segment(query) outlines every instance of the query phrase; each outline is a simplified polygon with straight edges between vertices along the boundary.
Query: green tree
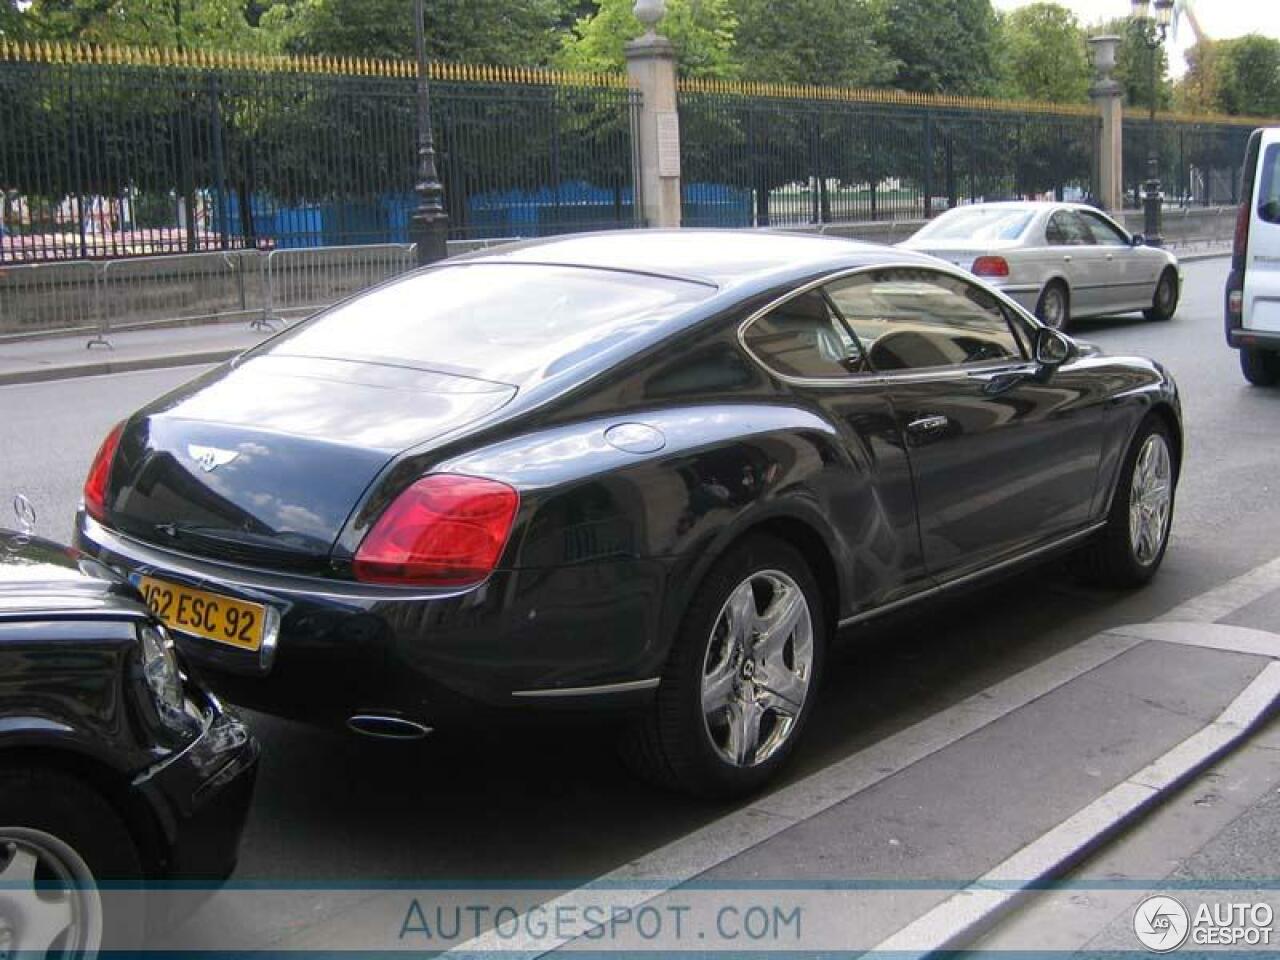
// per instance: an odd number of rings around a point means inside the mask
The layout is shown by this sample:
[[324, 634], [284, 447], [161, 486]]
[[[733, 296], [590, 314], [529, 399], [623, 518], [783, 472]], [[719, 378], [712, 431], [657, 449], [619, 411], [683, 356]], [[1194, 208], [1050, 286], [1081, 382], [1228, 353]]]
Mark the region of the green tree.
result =
[[[428, 52], [433, 58], [451, 61], [511, 65], [545, 65], [557, 46], [557, 26], [564, 9], [560, 0], [431, 0], [427, 7], [426, 28]], [[263, 28], [280, 37], [283, 47], [289, 52], [351, 56], [410, 58], [414, 49], [413, 4], [408, 0], [292, 0], [274, 5], [260, 16]]]
[[254, 28], [247, 19], [245, 0], [35, 0], [23, 15], [29, 35], [42, 39], [128, 46], [152, 46], [185, 49], [222, 49], [260, 51], [272, 49], [271, 39], [263, 32]]
[[[659, 32], [670, 40], [676, 48], [680, 73], [685, 76], [731, 79], [739, 75], [739, 68], [734, 56], [734, 39], [737, 22], [728, 0], [669, 0], [665, 17], [658, 26]], [[569, 34], [565, 36], [557, 60], [557, 64], [567, 69], [597, 72], [617, 71], [625, 65], [624, 45], [644, 31], [632, 12], [633, 0], [602, 0], [595, 14], [578, 20]]]
[[880, 45], [899, 65], [891, 84], [897, 88], [912, 91], [969, 95], [994, 95], [998, 89], [997, 53], [998, 49], [998, 24], [990, 0], [879, 0], [877, 39]]
[[1219, 56], [1216, 70], [1218, 107], [1229, 114], [1252, 116], [1269, 116], [1280, 115], [1280, 41], [1253, 33], [1245, 36], [1218, 42]]
[[1144, 27], [1127, 18], [1109, 20], [1101, 25], [1099, 32], [1122, 37], [1116, 56], [1116, 67], [1112, 76], [1123, 87], [1126, 104], [1149, 109], [1151, 102], [1151, 72], [1153, 65], [1156, 72], [1156, 109], [1168, 109], [1172, 104], [1172, 87], [1168, 73], [1169, 62], [1165, 47], [1154, 43], [1154, 26]]
[[874, 13], [868, 0], [791, 0], [783, 12], [773, 0], [732, 0], [731, 9], [737, 21], [735, 53], [745, 80], [839, 86], [881, 86], [893, 80], [900, 65], [875, 42]]
[[1086, 51], [1086, 36], [1077, 19], [1071, 11], [1057, 3], [1043, 2], [1016, 9], [1002, 19], [1002, 63], [1005, 69], [1004, 92], [1011, 97], [1059, 103], [1072, 103], [1086, 100], [1090, 81], [1090, 68]]
[[1220, 51], [1218, 43], [1205, 38], [1189, 48], [1184, 55], [1187, 68], [1182, 78], [1175, 84], [1174, 95], [1175, 106], [1180, 110], [1192, 113], [1210, 113], [1221, 109], [1219, 102], [1219, 87]]

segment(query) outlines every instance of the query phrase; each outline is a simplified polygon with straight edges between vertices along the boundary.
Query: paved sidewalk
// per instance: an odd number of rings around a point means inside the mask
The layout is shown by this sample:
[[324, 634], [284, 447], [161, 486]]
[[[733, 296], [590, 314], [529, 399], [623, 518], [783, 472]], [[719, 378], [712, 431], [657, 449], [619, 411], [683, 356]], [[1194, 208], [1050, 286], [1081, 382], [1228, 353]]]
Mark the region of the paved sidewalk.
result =
[[111, 347], [87, 346], [89, 335], [63, 336], [0, 343], [0, 384], [26, 383], [167, 367], [221, 362], [263, 341], [271, 332], [251, 328], [247, 322], [123, 331], [110, 334]]
[[[0, 385], [35, 382], [167, 367], [221, 362], [261, 342], [270, 332], [253, 329], [248, 322], [237, 322], [113, 332], [109, 338], [113, 348], [86, 347], [90, 335], [62, 336], [0, 343]], [[1227, 248], [1200, 247], [1178, 252], [1183, 263], [1228, 255]]]

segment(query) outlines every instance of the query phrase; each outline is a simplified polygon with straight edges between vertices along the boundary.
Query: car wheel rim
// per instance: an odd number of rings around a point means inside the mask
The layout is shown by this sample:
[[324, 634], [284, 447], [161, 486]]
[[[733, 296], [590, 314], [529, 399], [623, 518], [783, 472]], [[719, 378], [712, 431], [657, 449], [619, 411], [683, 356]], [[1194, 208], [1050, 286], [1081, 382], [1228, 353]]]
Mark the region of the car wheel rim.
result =
[[779, 570], [757, 572], [740, 583], [730, 594], [714, 623], [703, 664], [701, 690], [704, 727], [719, 757], [735, 767], [756, 767], [776, 754], [790, 738], [806, 703], [812, 678], [814, 658], [813, 624], [807, 598], [794, 579]]
[[1173, 284], [1167, 276], [1162, 279], [1157, 292], [1157, 304], [1160, 310], [1167, 312], [1171, 309], [1173, 301]]
[[25, 828], [0, 828], [0, 954], [30, 957], [51, 957], [90, 954], [98, 950], [101, 942], [103, 912], [100, 899], [91, 871], [81, 856], [61, 839], [42, 831]]
[[1168, 530], [1173, 490], [1171, 460], [1167, 443], [1162, 435], [1155, 433], [1147, 437], [1142, 446], [1134, 467], [1130, 499], [1129, 523], [1131, 545], [1136, 559], [1142, 566], [1148, 566], [1159, 556]]
[[1055, 287], [1045, 292], [1044, 302], [1042, 310], [1044, 323], [1049, 326], [1056, 329], [1061, 327], [1064, 313], [1064, 301], [1062, 295]]

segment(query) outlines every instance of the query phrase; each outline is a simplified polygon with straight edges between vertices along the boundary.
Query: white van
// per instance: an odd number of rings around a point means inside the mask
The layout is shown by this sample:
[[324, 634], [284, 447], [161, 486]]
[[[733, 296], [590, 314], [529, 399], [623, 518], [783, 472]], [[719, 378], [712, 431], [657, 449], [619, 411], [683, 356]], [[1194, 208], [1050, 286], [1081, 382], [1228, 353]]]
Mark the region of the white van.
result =
[[1280, 127], [1254, 130], [1248, 142], [1242, 180], [1242, 199], [1235, 231], [1232, 268], [1226, 287], [1226, 334], [1228, 344], [1239, 351], [1242, 373], [1251, 384], [1269, 386], [1280, 382]]

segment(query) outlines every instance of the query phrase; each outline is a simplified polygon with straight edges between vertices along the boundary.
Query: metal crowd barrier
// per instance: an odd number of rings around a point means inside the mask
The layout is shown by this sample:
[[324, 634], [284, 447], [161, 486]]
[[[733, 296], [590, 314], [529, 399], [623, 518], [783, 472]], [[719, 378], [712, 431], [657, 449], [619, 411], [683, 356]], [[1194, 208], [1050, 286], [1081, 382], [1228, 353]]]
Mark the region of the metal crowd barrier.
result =
[[415, 264], [416, 245], [408, 244], [367, 245], [273, 250], [266, 255], [265, 282], [266, 297], [261, 317], [252, 321], [255, 328], [274, 329], [274, 323], [288, 320], [287, 315], [306, 316], [359, 291], [410, 270]]
[[99, 321], [101, 264], [88, 261], [1, 266], [0, 271], [0, 342], [36, 338], [55, 333], [78, 333], [96, 331]]
[[[412, 269], [416, 264], [416, 244], [383, 244], [377, 245], [282, 249], [266, 252], [243, 250], [154, 256], [105, 261], [73, 261], [0, 267], [0, 342], [58, 334], [91, 333], [85, 347], [110, 347], [113, 332], [216, 321], [248, 320], [254, 328], [275, 329], [274, 324], [304, 317], [333, 303]], [[451, 254], [507, 243], [509, 239], [449, 242]]]

